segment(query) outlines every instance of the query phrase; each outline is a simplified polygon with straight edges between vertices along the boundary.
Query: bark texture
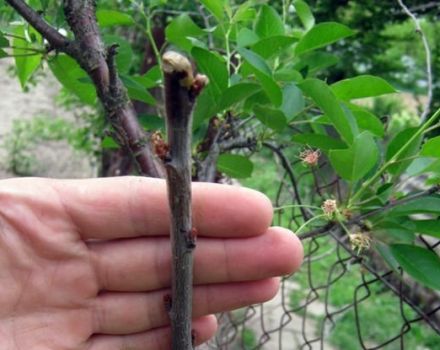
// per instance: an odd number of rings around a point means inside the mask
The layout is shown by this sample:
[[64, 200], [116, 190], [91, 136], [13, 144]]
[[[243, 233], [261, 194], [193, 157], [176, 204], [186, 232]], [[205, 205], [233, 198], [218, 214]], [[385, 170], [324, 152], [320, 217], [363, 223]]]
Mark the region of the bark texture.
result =
[[191, 323], [192, 315], [193, 253], [196, 244], [196, 231], [192, 228], [191, 199], [191, 181], [192, 167], [191, 146], [192, 124], [192, 114], [195, 98], [207, 82], [204, 76], [193, 76], [191, 65], [188, 59], [177, 52], [169, 51], [163, 55], [163, 65], [165, 81], [165, 93], [166, 115], [168, 146], [169, 152], [164, 158], [167, 175], [168, 196], [171, 214], [171, 238], [173, 262], [172, 267], [172, 290], [171, 303], [168, 303], [172, 332], [172, 350], [188, 350], [193, 349], [193, 344]]

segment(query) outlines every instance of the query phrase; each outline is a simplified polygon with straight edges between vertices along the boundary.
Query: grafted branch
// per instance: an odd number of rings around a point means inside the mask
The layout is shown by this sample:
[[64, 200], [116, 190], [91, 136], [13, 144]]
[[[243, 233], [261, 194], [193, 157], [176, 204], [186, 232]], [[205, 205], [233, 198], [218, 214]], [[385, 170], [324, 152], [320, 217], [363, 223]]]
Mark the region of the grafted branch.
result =
[[193, 348], [192, 341], [191, 325], [192, 311], [193, 251], [196, 245], [196, 231], [192, 228], [191, 207], [191, 174], [192, 165], [191, 158], [192, 113], [196, 97], [207, 82], [207, 78], [201, 75], [193, 76], [191, 64], [188, 59], [179, 53], [172, 51], [167, 51], [163, 57], [163, 65], [165, 84], [166, 121], [169, 152], [164, 158], [167, 175], [168, 194], [171, 216], [172, 272], [172, 294], [169, 312], [171, 321], [172, 335], [172, 350], [189, 350]]

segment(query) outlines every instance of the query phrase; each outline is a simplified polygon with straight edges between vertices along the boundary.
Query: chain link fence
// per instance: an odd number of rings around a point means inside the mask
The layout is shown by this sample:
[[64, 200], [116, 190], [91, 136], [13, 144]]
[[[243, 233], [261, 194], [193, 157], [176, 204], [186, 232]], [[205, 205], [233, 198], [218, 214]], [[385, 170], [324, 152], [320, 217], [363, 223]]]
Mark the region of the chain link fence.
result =
[[[387, 269], [379, 257], [373, 254], [358, 256], [347, 243], [346, 239], [338, 231], [332, 231], [329, 235], [305, 241], [305, 259], [301, 271], [294, 276], [284, 277], [278, 296], [271, 302], [224, 314], [219, 316], [220, 329], [215, 339], [204, 348], [209, 349], [269, 349], [327, 349], [409, 349], [413, 350], [440, 349], [440, 299], [437, 294], [420, 286], [399, 270], [395, 271]], [[428, 242], [424, 237], [419, 237], [420, 243], [432, 250], [438, 250], [440, 242]]]

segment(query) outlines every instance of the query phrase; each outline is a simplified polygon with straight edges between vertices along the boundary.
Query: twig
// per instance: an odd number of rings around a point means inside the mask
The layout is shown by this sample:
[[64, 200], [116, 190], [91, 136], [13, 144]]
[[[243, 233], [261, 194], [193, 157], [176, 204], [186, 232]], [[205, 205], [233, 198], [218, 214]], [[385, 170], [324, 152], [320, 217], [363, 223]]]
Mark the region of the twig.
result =
[[169, 155], [164, 159], [167, 177], [168, 194], [171, 216], [172, 272], [172, 293], [169, 311], [171, 321], [172, 337], [172, 350], [188, 350], [193, 349], [191, 327], [192, 311], [193, 251], [196, 245], [196, 231], [192, 228], [191, 209], [191, 151], [192, 115], [195, 99], [207, 82], [207, 78], [201, 75], [193, 76], [191, 64], [187, 58], [175, 51], [168, 51], [162, 57], [165, 85], [165, 99], [167, 132], [169, 147]]
[[424, 123], [429, 114], [433, 98], [433, 80], [432, 61], [432, 57], [430, 47], [426, 35], [421, 27], [419, 19], [416, 16], [404, 3], [403, 0], [397, 0], [398, 4], [407, 15], [411, 18], [415, 25], [416, 31], [421, 37], [422, 42], [424, 47], [426, 60], [426, 70], [428, 90], [428, 99], [426, 103], [423, 111], [420, 118], [422, 123]]
[[212, 32], [209, 30], [211, 27], [209, 22], [209, 18], [206, 14], [204, 9], [202, 5], [200, 4], [198, 7], [198, 11], [203, 20], [205, 27], [208, 31], [208, 46], [211, 50], [214, 46], [214, 44]]

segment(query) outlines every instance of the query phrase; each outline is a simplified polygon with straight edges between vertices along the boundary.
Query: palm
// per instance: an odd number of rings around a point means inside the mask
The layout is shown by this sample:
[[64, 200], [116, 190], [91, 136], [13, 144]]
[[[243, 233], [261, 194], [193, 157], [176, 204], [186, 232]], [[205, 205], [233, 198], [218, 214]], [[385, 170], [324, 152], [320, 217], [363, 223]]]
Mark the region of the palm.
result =
[[[121, 179], [70, 181], [28, 180], [7, 180], [0, 185], [0, 348], [13, 350], [30, 349], [79, 350], [169, 348], [168, 318], [162, 304], [163, 296], [169, 292], [170, 258], [167, 235], [167, 210], [164, 182], [126, 178]], [[266, 300], [276, 292], [278, 282], [270, 277], [290, 272], [298, 266], [301, 259], [301, 250], [296, 240], [282, 231], [267, 228], [270, 218], [270, 209], [261, 196], [241, 190], [235, 199], [237, 203], [243, 201], [244, 210], [219, 209], [222, 201], [229, 201], [232, 191], [226, 187], [202, 185], [195, 192], [194, 215], [197, 227], [201, 234], [195, 259], [194, 326], [198, 343], [208, 340], [215, 330], [215, 318], [206, 315]], [[254, 262], [264, 248], [267, 255], [260, 267]], [[202, 218], [207, 210], [216, 212], [217, 220]], [[254, 215], [256, 209], [261, 213], [262, 220], [256, 222]], [[242, 239], [247, 244], [240, 244], [236, 239]], [[242, 268], [236, 267], [239, 258]]]
[[98, 285], [90, 258], [89, 250], [71, 224], [60, 206], [60, 202], [55, 192], [49, 188], [39, 188], [41, 196], [37, 203], [25, 198], [19, 201], [11, 196], [11, 202], [3, 202], [0, 249], [0, 271], [4, 271], [0, 290], [1, 312], [0, 327], [1, 331], [0, 349], [75, 349], [85, 342], [93, 332], [93, 323], [90, 307], [91, 300], [98, 294]]

